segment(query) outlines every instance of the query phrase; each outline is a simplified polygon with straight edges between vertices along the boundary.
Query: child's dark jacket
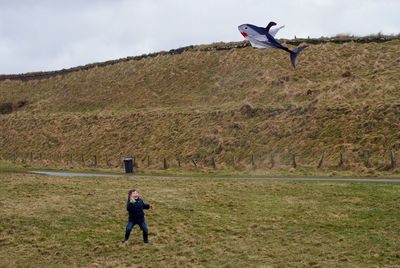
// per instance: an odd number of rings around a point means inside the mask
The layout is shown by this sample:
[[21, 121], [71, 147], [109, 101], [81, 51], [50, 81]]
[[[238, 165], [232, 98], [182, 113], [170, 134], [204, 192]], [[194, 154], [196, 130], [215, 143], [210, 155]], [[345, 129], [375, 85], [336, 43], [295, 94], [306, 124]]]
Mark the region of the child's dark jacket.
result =
[[141, 198], [134, 199], [128, 198], [127, 205], [127, 210], [129, 213], [129, 220], [131, 220], [139, 223], [145, 221], [144, 214], [145, 216], [144, 209], [149, 209], [150, 207], [150, 205], [149, 204], [145, 204]]

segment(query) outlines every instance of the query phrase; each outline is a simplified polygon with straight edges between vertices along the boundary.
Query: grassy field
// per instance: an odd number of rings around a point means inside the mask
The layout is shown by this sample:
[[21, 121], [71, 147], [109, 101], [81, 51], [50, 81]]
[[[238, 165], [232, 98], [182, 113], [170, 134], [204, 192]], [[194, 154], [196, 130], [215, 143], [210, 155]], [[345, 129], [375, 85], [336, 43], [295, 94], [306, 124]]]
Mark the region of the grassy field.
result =
[[[337, 183], [273, 182], [260, 179], [152, 178], [136, 179], [132, 177], [110, 178], [62, 178], [3, 172], [0, 176], [0, 267], [41, 267], [46, 266], [69, 267], [73, 266], [112, 267], [120, 266], [147, 267], [332, 267], [400, 267], [400, 231], [397, 224], [400, 214], [400, 185], [369, 183]], [[139, 230], [135, 228], [127, 247], [120, 246], [127, 218], [125, 209], [126, 191], [133, 187], [142, 192], [145, 201], [155, 204], [156, 209], [147, 212], [147, 220], [153, 245], [142, 244]]]

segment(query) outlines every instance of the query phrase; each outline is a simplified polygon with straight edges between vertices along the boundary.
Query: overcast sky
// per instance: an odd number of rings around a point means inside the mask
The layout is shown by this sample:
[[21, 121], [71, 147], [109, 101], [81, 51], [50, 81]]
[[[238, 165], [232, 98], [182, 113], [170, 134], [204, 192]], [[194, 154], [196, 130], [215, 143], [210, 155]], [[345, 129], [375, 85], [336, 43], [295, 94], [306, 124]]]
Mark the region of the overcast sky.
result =
[[243, 39], [237, 29], [238, 24], [248, 23], [264, 26], [271, 20], [286, 27], [278, 33], [277, 38], [333, 36], [340, 33], [359, 35], [366, 35], [381, 32], [385, 34], [400, 34], [400, 0], [294, 0], [290, 1], [250, 0], [70, 0], [66, 1], [56, 0], [0, 0], [0, 74], [62, 69], [90, 63], [176, 48], [189, 45], [206, 44], [222, 41], [239, 41]]

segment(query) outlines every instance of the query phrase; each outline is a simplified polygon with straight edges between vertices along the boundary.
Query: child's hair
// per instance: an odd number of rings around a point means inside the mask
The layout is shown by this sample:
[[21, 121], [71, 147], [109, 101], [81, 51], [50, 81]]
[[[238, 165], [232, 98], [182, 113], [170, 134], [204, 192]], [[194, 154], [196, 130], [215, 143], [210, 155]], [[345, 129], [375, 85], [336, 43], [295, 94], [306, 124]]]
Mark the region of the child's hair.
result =
[[132, 189], [128, 191], [128, 197], [130, 197], [132, 193], [136, 191], [135, 189]]

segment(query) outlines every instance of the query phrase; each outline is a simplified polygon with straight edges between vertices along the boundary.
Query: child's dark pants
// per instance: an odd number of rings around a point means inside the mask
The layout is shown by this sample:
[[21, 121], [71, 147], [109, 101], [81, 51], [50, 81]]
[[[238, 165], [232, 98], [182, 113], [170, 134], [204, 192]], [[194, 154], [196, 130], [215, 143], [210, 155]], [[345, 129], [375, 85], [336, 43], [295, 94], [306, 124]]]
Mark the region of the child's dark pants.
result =
[[129, 218], [126, 228], [125, 237], [125, 241], [127, 241], [133, 228], [135, 224], [139, 225], [139, 226], [143, 233], [143, 239], [144, 243], [148, 243], [148, 229], [146, 224], [145, 221], [137, 221], [130, 219]]

